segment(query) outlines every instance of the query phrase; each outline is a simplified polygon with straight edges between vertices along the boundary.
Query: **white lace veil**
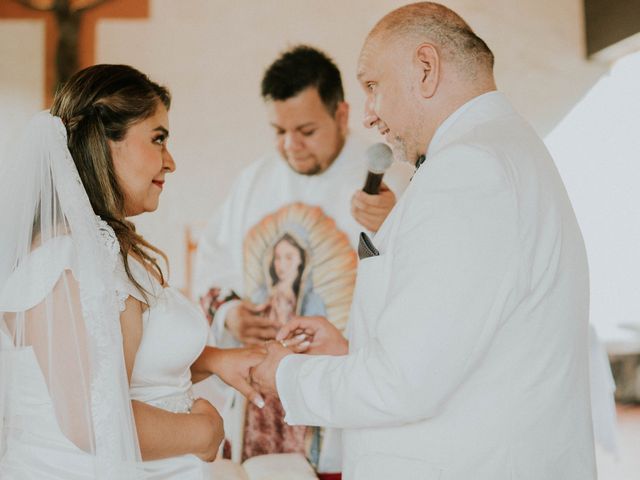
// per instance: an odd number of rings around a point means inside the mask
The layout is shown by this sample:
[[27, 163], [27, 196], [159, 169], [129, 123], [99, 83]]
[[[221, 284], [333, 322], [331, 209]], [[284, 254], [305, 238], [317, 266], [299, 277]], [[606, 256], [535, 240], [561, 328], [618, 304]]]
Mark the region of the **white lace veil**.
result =
[[35, 479], [39, 468], [55, 478], [69, 478], [64, 471], [86, 478], [115, 479], [139, 478], [141, 460], [129, 397], [114, 275], [120, 249], [112, 229], [95, 216], [67, 146], [66, 131], [61, 119], [42, 111], [32, 119], [13, 153], [0, 161], [0, 305], [0, 477], [19, 468], [33, 469]]

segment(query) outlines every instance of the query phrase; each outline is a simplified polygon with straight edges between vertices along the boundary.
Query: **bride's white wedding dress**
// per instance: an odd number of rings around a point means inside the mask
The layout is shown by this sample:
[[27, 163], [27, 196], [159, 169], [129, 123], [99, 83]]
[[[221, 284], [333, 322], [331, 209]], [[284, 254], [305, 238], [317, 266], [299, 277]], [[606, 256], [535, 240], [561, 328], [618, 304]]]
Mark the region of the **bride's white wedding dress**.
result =
[[[4, 480], [83, 480], [93, 478], [95, 466], [91, 456], [67, 438], [60, 428], [48, 386], [32, 347], [11, 348], [11, 337], [6, 323], [0, 315], [0, 341], [2, 345], [3, 364], [4, 387], [7, 417], [1, 420], [5, 438], [0, 440], [0, 477]], [[147, 301], [126, 276], [121, 260], [116, 271], [117, 294], [122, 311], [127, 296], [133, 296], [149, 306], [143, 313], [143, 332], [132, 375], [130, 387], [131, 398], [174, 412], [188, 412], [192, 404], [190, 365], [195, 361], [205, 346], [209, 329], [204, 316], [175, 288], [161, 286], [139, 262], [132, 259], [128, 262], [133, 275], [149, 294]], [[65, 271], [74, 272], [74, 248], [71, 238], [62, 236], [51, 240], [32, 252], [27, 262], [14, 272], [0, 294], [0, 311], [23, 311], [41, 302]], [[199, 480], [206, 478], [209, 465], [192, 454], [142, 463], [142, 477], [155, 480], [164, 479]], [[34, 271], [39, 281], [33, 283]]]

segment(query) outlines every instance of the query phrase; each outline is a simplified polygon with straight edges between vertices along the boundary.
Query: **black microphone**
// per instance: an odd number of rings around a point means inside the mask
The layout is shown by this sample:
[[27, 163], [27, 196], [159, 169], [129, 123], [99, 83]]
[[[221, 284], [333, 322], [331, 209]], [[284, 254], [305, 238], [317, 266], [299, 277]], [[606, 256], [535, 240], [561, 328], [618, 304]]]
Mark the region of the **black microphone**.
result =
[[376, 195], [380, 193], [380, 188], [383, 176], [385, 172], [392, 163], [393, 159], [392, 151], [389, 146], [384, 143], [377, 143], [372, 145], [366, 150], [367, 164], [368, 171], [363, 191], [368, 194]]

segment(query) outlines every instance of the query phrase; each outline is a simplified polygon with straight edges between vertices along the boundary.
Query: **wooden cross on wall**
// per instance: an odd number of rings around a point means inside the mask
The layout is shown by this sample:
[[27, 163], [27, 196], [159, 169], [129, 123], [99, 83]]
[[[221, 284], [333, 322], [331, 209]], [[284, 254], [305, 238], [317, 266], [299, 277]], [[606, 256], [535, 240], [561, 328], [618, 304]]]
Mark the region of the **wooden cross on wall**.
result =
[[0, 0], [0, 19], [26, 19], [45, 20], [45, 76], [44, 95], [45, 107], [49, 107], [59, 81], [63, 81], [76, 71], [95, 63], [95, 28], [98, 20], [104, 18], [118, 18], [137, 19], [149, 17], [149, 0]]

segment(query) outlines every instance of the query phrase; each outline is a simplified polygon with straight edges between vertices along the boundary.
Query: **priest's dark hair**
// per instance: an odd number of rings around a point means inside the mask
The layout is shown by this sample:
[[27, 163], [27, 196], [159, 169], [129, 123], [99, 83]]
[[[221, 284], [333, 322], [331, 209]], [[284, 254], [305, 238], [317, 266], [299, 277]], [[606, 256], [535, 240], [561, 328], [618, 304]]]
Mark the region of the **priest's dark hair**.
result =
[[307, 45], [297, 45], [282, 53], [267, 69], [263, 77], [261, 85], [261, 93], [264, 100], [282, 101], [293, 97], [310, 87], [316, 88], [323, 103], [329, 113], [333, 116], [339, 104], [344, 101], [344, 94], [340, 72], [332, 59], [323, 52]]

